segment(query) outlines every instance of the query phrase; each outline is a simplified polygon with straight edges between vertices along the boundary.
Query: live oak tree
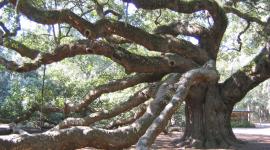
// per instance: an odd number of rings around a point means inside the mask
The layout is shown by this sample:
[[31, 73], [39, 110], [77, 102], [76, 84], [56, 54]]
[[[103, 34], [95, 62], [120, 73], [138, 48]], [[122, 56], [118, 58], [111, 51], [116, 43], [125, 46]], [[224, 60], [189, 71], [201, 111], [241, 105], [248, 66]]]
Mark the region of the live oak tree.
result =
[[[118, 1], [103, 2], [95, 0], [73, 2], [73, 6], [86, 12], [78, 14], [79, 10], [61, 8], [55, 9], [44, 8], [30, 0], [3, 0], [0, 4], [0, 8], [8, 6], [13, 8], [18, 13], [37, 23], [44, 25], [64, 24], [79, 32], [81, 38], [69, 44], [63, 44], [56, 39], [56, 48], [51, 52], [43, 52], [38, 49], [34, 49], [12, 38], [16, 35], [17, 28], [12, 33], [5, 24], [1, 22], [1, 45], [16, 52], [22, 56], [30, 59], [33, 61], [19, 63], [0, 56], [0, 63], [8, 70], [19, 72], [27, 72], [35, 70], [42, 66], [80, 55], [100, 55], [109, 58], [123, 67], [128, 74], [135, 73], [124, 78], [99, 86], [92, 90], [78, 103], [66, 103], [64, 108], [54, 107], [44, 107], [42, 111], [51, 112], [61, 112], [65, 114], [76, 113], [83, 111], [94, 101], [103, 94], [122, 90], [143, 83], [147, 83], [146, 87], [136, 92], [128, 99], [109, 111], [105, 110], [97, 111], [81, 118], [67, 118], [50, 130], [39, 134], [29, 134], [21, 131], [16, 135], [0, 136], [0, 149], [72, 149], [84, 147], [92, 147], [108, 149], [117, 149], [126, 148], [137, 143], [137, 149], [149, 149], [155, 138], [163, 129], [180, 104], [185, 100], [186, 106], [186, 126], [184, 134], [179, 142], [181, 146], [205, 148], [226, 148], [232, 146], [237, 146], [242, 143], [237, 140], [231, 129], [230, 118], [233, 107], [239, 101], [252, 89], [270, 77], [270, 45], [269, 41], [270, 19], [267, 19], [265, 14], [269, 13], [269, 2], [263, 0], [259, 1], [250, 0], [246, 1], [234, 0], [230, 1], [196, 0], [123, 0], [125, 13], [118, 11], [122, 4]], [[240, 37], [253, 25], [262, 30], [254, 34], [254, 42], [256, 37], [263, 37], [257, 56], [246, 65], [238, 70], [223, 82], [219, 82], [219, 74], [216, 68], [217, 57], [222, 47], [221, 43], [224, 38], [224, 34], [233, 15], [246, 21], [248, 25], [238, 35], [234, 42], [239, 45], [239, 52], [244, 44]], [[111, 118], [138, 106], [138, 114], [121, 125], [122, 127], [115, 128], [108, 125], [108, 129], [90, 127], [95, 123], [101, 120]], [[142, 16], [141, 23], [148, 19], [156, 24], [156, 28], [150, 30], [138, 24], [130, 23], [128, 15], [128, 4], [134, 4], [137, 9], [158, 15], [153, 19]], [[146, 49], [152, 54], [152, 52], [160, 52], [152, 55], [141, 55], [126, 49], [130, 45], [139, 45]], [[180, 16], [187, 13], [189, 17], [174, 19], [168, 23], [160, 21], [164, 12], [168, 15]], [[41, 107], [35, 105], [28, 111], [30, 112], [12, 121], [16, 123], [26, 118], [34, 111], [40, 111]], [[94, 10], [98, 16], [98, 19], [82, 16]], [[240, 8], [254, 8], [256, 13], [245, 13]], [[194, 37], [199, 43], [194, 43], [186, 37]], [[109, 3], [114, 3], [115, 7], [109, 7]], [[193, 15], [198, 17], [194, 19], [188, 18]], [[68, 7], [71, 5], [62, 5]]]

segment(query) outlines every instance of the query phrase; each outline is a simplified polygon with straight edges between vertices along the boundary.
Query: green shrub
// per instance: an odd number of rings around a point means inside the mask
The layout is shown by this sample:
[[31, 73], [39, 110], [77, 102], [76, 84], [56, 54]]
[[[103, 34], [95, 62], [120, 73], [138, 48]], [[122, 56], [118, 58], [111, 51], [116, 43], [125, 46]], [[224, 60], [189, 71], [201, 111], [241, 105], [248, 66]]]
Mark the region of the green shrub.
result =
[[255, 125], [246, 120], [242, 120], [244, 121], [231, 121], [231, 124], [232, 128], [254, 128], [255, 126]]

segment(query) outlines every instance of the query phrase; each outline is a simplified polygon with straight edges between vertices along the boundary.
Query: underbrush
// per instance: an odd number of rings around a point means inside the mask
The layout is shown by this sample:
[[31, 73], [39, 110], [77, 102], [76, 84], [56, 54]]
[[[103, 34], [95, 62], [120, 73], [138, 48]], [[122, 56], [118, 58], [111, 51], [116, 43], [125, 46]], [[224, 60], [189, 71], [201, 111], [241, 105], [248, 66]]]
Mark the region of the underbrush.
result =
[[249, 121], [244, 120], [242, 121], [231, 121], [231, 127], [234, 128], [255, 128], [255, 125], [254, 124], [249, 122]]

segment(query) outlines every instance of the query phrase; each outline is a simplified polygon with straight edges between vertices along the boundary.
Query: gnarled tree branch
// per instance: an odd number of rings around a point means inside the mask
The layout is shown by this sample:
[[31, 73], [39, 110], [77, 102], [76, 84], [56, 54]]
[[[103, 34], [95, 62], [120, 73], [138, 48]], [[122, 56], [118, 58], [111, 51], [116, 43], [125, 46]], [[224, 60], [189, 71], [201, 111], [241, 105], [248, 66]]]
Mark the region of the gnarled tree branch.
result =
[[32, 59], [34, 59], [38, 57], [38, 56], [41, 52], [37, 50], [32, 49], [21, 43], [15, 40], [9, 38], [5, 38], [3, 44], [1, 45], [5, 47], [13, 50], [20, 54], [22, 57], [26, 57]]
[[154, 33], [159, 34], [170, 34], [174, 36], [181, 35], [192, 36], [198, 38], [202, 38], [200, 37], [204, 34], [208, 34], [209, 32], [210, 31], [206, 28], [198, 24], [191, 24], [187, 22], [175, 22], [168, 25], [164, 25], [157, 27], [154, 31]]
[[[107, 43], [100, 41], [97, 42], [88, 40], [79, 40], [71, 44], [67, 44], [60, 46], [55, 49], [53, 53], [44, 53], [32, 50], [28, 48], [21, 44], [15, 43], [14, 49], [24, 56], [29, 56], [30, 58], [34, 58], [34, 62], [19, 64], [13, 61], [9, 61], [2, 57], [0, 57], [0, 64], [4, 65], [8, 69], [13, 71], [22, 72], [26, 72], [34, 70], [38, 68], [44, 64], [50, 64], [54, 62], [58, 62], [66, 58], [73, 57], [77, 55], [83, 55], [90, 54], [101, 55], [109, 58], [123, 66], [129, 73], [133, 72], [148, 73], [164, 73], [173, 71], [178, 72], [183, 72], [189, 69], [197, 66], [197, 64], [191, 60], [187, 59], [175, 54], [170, 54], [165, 56], [155, 57], [139, 56], [141, 55], [134, 54], [120, 47], [111, 46]], [[27, 48], [22, 51], [20, 48]], [[15, 45], [20, 45], [18, 47]], [[7, 44], [10, 48], [9, 44]]]
[[[65, 107], [63, 108], [54, 107], [50, 106], [43, 106], [42, 108], [42, 113], [43, 113], [63, 112], [65, 114], [67, 114], [71, 112], [80, 112], [87, 108], [91, 103], [103, 94], [117, 91], [125, 89], [141, 83], [149, 82], [153, 82], [157, 81], [161, 79], [163, 75], [159, 74], [156, 75], [152, 74], [138, 74], [132, 76], [121, 79], [114, 81], [112, 81], [106, 84], [97, 87], [93, 90], [90, 90], [83, 100], [77, 104], [65, 104]], [[40, 106], [36, 104], [32, 104], [34, 105], [26, 112], [25, 113], [14, 120], [8, 119], [1, 119], [0, 117], [0, 122], [3, 123], [8, 123], [12, 122], [17, 123], [24, 121], [30, 118], [34, 112], [39, 111], [41, 110]], [[90, 115], [94, 118], [98, 118], [100, 121], [101, 119], [99, 118], [105, 117], [104, 119], [110, 115], [114, 115], [112, 114], [96, 112], [98, 113], [95, 113], [100, 115]], [[85, 120], [89, 119], [89, 117], [84, 117], [86, 118]], [[133, 99], [137, 100], [136, 97]], [[148, 91], [148, 96], [150, 91]], [[153, 94], [153, 91], [150, 93]], [[123, 109], [122, 107], [121, 110]], [[69, 120], [71, 119], [66, 119]]]
[[53, 130], [57, 129], [61, 129], [66, 128], [73, 126], [87, 126], [91, 125], [91, 124], [104, 119], [108, 119], [116, 116], [126, 111], [130, 110], [135, 107], [143, 103], [151, 97], [153, 97], [156, 91], [157, 86], [152, 86], [154, 87], [149, 87], [145, 89], [143, 89], [137, 92], [126, 101], [118, 105], [111, 110], [105, 110], [98, 112], [93, 113], [83, 118], [68, 118], [63, 121], [56, 126]]
[[222, 7], [214, 0], [193, 0], [189, 1], [171, 0], [122, 0], [125, 2], [132, 3], [138, 8], [149, 9], [149, 10], [166, 8], [180, 13], [185, 13], [190, 14], [199, 11], [203, 10], [207, 10], [211, 15], [214, 21], [214, 25], [211, 29], [213, 33], [211, 34], [216, 38], [213, 38], [217, 47], [216, 46], [215, 51], [219, 45], [225, 31], [228, 23], [226, 15]]
[[[74, 127], [57, 131], [49, 131], [40, 134], [16, 135], [0, 136], [0, 149], [7, 149], [11, 150], [29, 148], [29, 142], [32, 143], [30, 149], [34, 150], [35, 149], [45, 150], [46, 149], [73, 149], [80, 148], [88, 146], [98, 148], [108, 149], [121, 148], [126, 148], [136, 143], [140, 136], [143, 135], [152, 122], [159, 114], [163, 109], [171, 97], [169, 93], [174, 91], [173, 84], [180, 78], [179, 74], [171, 74], [161, 85], [159, 88], [155, 98], [149, 105], [145, 114], [131, 125], [123, 127], [113, 130], [106, 130], [97, 128], [83, 127]], [[66, 142], [62, 142], [64, 138]]]
[[66, 104], [65, 113], [74, 112], [79, 112], [84, 108], [85, 108], [90, 104], [96, 99], [102, 95], [102, 94], [107, 93], [113, 92], [125, 89], [141, 83], [149, 82], [153, 82], [158, 81], [161, 79], [163, 75], [155, 74], [139, 74], [135, 75], [121, 79], [114, 81], [112, 81], [106, 84], [99, 86], [92, 90], [90, 90], [83, 100], [80, 103], [76, 104]]
[[145, 103], [140, 105], [139, 107], [138, 105], [139, 109], [139, 110], [136, 111], [134, 115], [129, 118], [121, 120], [117, 120], [110, 123], [106, 128], [109, 129], [113, 129], [117, 128], [121, 126], [128, 125], [134, 122], [143, 115], [146, 111], [147, 105], [149, 104], [145, 104], [149, 101], [145, 102]]
[[221, 85], [222, 90], [222, 94], [225, 100], [229, 103], [234, 104], [241, 100], [247, 93], [249, 91], [255, 87], [262, 82], [269, 78], [270, 78], [270, 44], [269, 41], [266, 45], [256, 57], [247, 65], [240, 69], [229, 78], [222, 84]]
[[197, 84], [201, 82], [208, 82], [210, 81], [214, 83], [218, 81], [219, 77], [218, 73], [215, 69], [215, 62], [213, 61], [209, 61], [206, 65], [201, 68], [191, 70], [184, 74], [182, 76], [176, 85], [177, 87], [176, 93], [160, 114], [153, 122], [146, 132], [139, 140], [136, 146], [137, 149], [144, 150], [148, 150], [154, 141], [156, 137], [164, 128], [167, 125], [168, 121], [181, 103], [185, 100], [188, 94], [189, 90], [192, 85]]
[[[208, 58], [206, 51], [198, 47], [187, 41], [178, 39], [173, 37], [167, 37], [154, 35], [147, 32], [141, 29], [125, 23], [118, 21], [114, 21], [107, 19], [102, 19], [98, 21], [94, 24], [80, 17], [69, 10], [42, 10], [34, 7], [29, 0], [25, 0], [19, 3], [18, 10], [30, 19], [36, 22], [44, 24], [69, 23], [69, 24], [78, 30], [81, 34], [90, 39], [95, 39], [99, 37], [105, 37], [114, 34], [121, 36], [145, 47], [149, 50], [164, 52], [172, 52], [177, 53], [187, 58], [191, 58], [196, 61], [202, 64], [206, 62]], [[16, 0], [10, 0], [11, 3], [16, 4]]]

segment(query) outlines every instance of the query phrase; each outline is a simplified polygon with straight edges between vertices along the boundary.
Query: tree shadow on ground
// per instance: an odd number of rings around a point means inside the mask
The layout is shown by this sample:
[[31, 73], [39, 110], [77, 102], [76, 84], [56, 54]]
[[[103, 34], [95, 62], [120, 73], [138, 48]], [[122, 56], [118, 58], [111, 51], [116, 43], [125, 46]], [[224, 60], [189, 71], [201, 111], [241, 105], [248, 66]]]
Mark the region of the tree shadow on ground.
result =
[[[247, 142], [241, 147], [236, 149], [239, 150], [270, 150], [270, 136], [263, 135], [259, 135], [241, 134], [236, 134], [236, 137], [241, 140]], [[182, 137], [182, 132], [170, 132], [172, 133], [165, 134], [161, 133], [157, 138], [155, 142], [152, 146], [152, 149], [155, 150], [183, 150], [186, 148], [180, 148], [173, 144], [173, 140], [174, 141]], [[97, 149], [89, 148], [84, 148], [82, 149], [79, 150], [95, 150]], [[133, 147], [126, 149], [129, 150], [133, 150], [135, 149], [135, 145], [131, 146]], [[193, 149], [189, 148], [185, 150], [191, 150]]]

